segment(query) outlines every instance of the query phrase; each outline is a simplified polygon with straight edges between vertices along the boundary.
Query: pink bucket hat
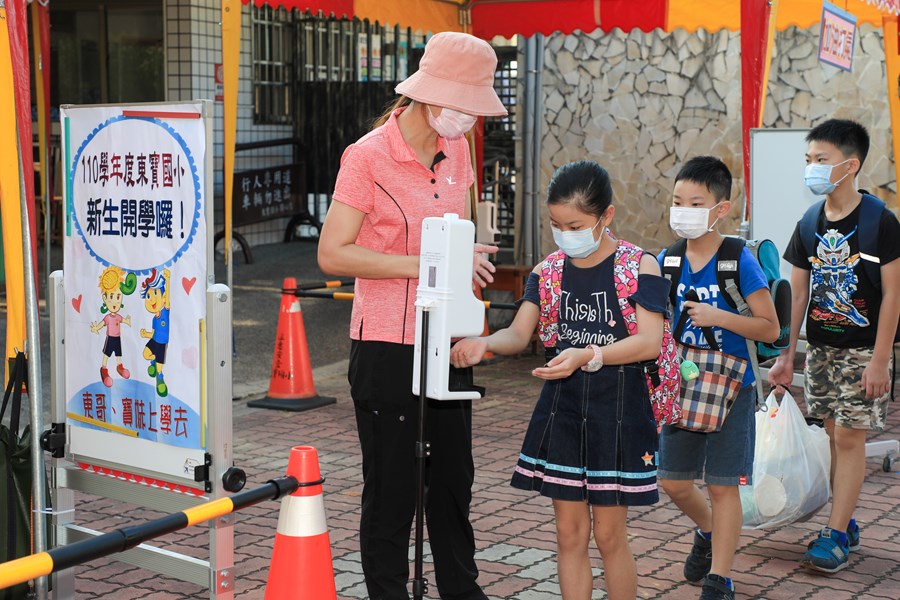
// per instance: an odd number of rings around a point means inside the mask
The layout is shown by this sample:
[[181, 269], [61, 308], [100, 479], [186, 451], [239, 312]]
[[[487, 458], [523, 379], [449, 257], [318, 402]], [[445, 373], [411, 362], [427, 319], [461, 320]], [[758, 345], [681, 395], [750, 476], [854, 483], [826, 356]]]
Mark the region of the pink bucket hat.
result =
[[395, 91], [418, 102], [448, 108], [475, 116], [504, 116], [508, 113], [493, 88], [493, 83], [497, 62], [496, 53], [487, 42], [469, 34], [454, 32], [441, 32], [431, 37], [427, 43], [418, 71], [396, 86]]

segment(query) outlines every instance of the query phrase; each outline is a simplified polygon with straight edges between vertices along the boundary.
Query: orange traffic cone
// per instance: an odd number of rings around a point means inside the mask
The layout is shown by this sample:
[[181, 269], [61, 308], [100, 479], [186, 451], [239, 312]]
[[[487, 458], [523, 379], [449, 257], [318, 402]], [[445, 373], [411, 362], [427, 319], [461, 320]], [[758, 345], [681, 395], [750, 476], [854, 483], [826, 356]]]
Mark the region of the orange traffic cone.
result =
[[335, 403], [335, 398], [318, 396], [315, 390], [304, 325], [299, 299], [294, 295], [297, 285], [295, 278], [285, 278], [283, 285], [281, 302], [269, 389], [266, 398], [248, 402], [247, 406], [292, 411], [303, 411]]
[[327, 530], [321, 478], [316, 448], [308, 446], [298, 446], [291, 449], [287, 471], [287, 475], [297, 479], [301, 486], [292, 495], [282, 498], [275, 541], [264, 600], [336, 600], [336, 591], [329, 537]]

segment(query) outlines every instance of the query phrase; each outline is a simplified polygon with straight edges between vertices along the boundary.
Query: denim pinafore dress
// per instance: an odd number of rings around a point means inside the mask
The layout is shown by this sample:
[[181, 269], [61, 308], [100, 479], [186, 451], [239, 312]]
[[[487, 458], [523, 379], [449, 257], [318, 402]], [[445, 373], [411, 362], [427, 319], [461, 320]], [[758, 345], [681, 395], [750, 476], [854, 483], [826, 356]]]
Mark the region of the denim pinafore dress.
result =
[[[637, 506], [658, 502], [657, 473], [658, 438], [642, 364], [633, 363], [624, 365], [607, 365], [592, 374], [577, 369], [568, 378], [546, 382], [535, 407], [511, 481], [512, 487], [534, 491], [554, 499], [585, 502], [597, 506]], [[628, 336], [619, 307], [613, 280], [614, 256], [599, 264], [588, 268], [578, 268], [565, 261], [560, 305], [558, 350], [595, 344], [602, 347]], [[652, 311], [665, 310], [665, 300], [645, 291], [646, 303], [640, 289], [631, 299]], [[524, 299], [539, 304], [536, 275], [531, 274]]]

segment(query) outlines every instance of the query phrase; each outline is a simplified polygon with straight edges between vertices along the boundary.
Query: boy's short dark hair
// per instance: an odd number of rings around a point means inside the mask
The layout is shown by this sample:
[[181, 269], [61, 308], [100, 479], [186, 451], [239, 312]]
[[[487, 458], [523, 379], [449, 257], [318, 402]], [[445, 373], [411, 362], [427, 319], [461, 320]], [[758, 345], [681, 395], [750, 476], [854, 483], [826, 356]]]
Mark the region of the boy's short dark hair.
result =
[[855, 121], [840, 119], [830, 119], [811, 129], [805, 139], [807, 143], [815, 141], [829, 143], [835, 146], [847, 157], [856, 156], [860, 162], [860, 169], [866, 158], [870, 144], [870, 136], [865, 127]]
[[700, 156], [691, 159], [682, 166], [675, 179], [676, 183], [683, 180], [706, 186], [717, 201], [730, 200], [732, 184], [732, 176], [727, 166], [718, 158], [711, 156]]

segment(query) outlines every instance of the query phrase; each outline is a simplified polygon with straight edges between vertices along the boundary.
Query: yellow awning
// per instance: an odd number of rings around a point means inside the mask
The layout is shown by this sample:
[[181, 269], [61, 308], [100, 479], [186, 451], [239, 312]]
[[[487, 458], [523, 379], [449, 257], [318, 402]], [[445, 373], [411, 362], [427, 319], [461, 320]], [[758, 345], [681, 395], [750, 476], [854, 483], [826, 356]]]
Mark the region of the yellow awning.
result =
[[436, 0], [405, 0], [398, 2], [383, 0], [354, 0], [354, 11], [356, 18], [367, 19], [371, 22], [377, 21], [382, 24], [398, 25], [410, 28], [414, 31], [430, 32], [434, 33], [442, 31], [462, 31], [459, 16], [459, 5], [452, 2]]
[[[442, 31], [462, 31], [459, 14], [463, 0], [252, 0], [256, 6], [268, 5], [274, 8], [282, 8], [315, 14], [321, 12], [326, 16], [333, 15], [339, 18], [356, 18], [382, 24], [397, 25], [417, 31], [436, 33]], [[251, 0], [241, 0], [245, 5]]]
[[[713, 32], [723, 29], [734, 31], [740, 30], [740, 2], [736, 0], [669, 0], [666, 30], [670, 31], [681, 28], [691, 31], [702, 29]], [[821, 22], [823, 0], [780, 0], [777, 13], [776, 30], [783, 30], [791, 26], [805, 28]], [[883, 18], [887, 14], [864, 0], [837, 0], [834, 4], [856, 16], [859, 24], [866, 23], [881, 27]]]

